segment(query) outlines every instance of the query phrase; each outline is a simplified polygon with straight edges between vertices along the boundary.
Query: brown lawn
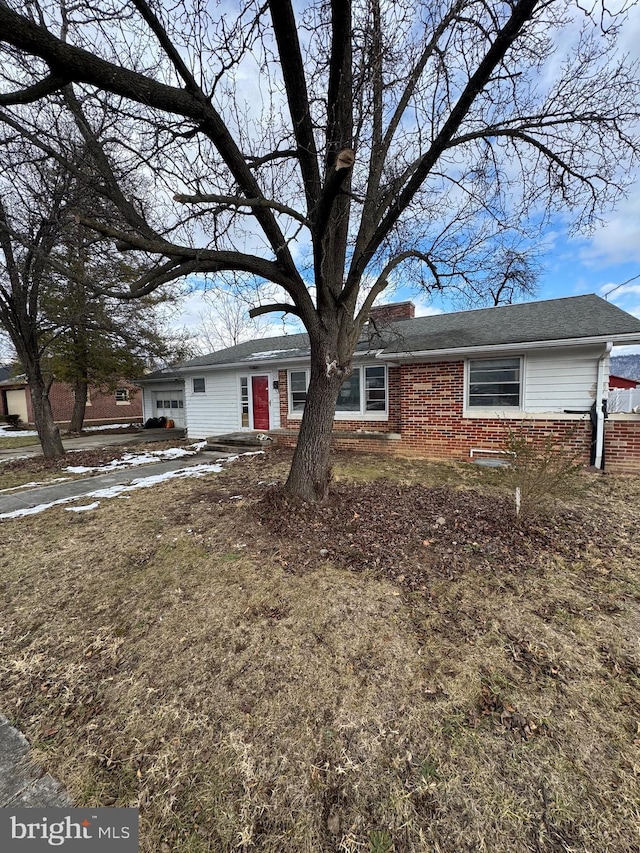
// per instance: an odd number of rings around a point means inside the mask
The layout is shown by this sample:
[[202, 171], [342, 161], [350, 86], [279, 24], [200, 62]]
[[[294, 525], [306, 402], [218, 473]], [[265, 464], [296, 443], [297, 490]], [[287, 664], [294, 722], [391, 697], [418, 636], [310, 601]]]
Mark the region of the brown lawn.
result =
[[640, 850], [640, 590], [639, 479], [582, 474], [578, 491], [554, 513], [517, 526], [498, 474], [469, 467], [336, 454], [334, 492], [328, 506], [315, 508], [286, 503], [274, 485], [287, 474], [287, 453], [246, 458], [203, 480], [173, 482], [101, 504], [95, 512], [76, 514], [57, 508], [29, 518], [0, 523], [0, 708], [30, 739], [36, 759], [63, 781], [78, 806], [140, 806], [142, 853], [290, 853], [425, 853], [578, 851], [628, 853]]

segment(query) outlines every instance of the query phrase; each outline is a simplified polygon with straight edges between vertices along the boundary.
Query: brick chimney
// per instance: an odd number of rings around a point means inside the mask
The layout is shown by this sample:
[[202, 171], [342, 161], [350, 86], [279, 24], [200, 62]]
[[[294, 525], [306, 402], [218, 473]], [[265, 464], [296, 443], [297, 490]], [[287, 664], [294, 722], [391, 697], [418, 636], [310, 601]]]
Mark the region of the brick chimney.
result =
[[370, 309], [369, 317], [374, 323], [382, 325], [399, 320], [412, 319], [415, 317], [415, 305], [410, 301], [377, 306]]

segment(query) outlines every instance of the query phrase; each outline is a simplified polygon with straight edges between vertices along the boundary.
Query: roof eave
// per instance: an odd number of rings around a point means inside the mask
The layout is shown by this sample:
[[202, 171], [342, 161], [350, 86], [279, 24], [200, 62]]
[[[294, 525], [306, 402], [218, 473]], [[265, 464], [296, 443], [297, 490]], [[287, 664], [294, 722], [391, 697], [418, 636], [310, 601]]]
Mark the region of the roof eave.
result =
[[[179, 373], [187, 375], [194, 373], [200, 373], [204, 371], [227, 369], [270, 368], [276, 368], [282, 365], [287, 365], [301, 363], [308, 363], [311, 355], [297, 355], [290, 357], [283, 357], [276, 359], [271, 359], [264, 361], [257, 358], [253, 359], [246, 359], [235, 362], [229, 362], [199, 365], [179, 368]], [[360, 351], [354, 352], [353, 359], [358, 360], [365, 358], [378, 358], [382, 350], [378, 348], [374, 350]]]

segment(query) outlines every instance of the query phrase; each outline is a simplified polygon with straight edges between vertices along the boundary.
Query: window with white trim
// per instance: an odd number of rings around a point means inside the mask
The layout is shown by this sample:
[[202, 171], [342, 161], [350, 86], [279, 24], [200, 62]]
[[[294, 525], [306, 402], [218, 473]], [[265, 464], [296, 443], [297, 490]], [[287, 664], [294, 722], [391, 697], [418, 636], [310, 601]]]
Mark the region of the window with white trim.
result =
[[[348, 419], [349, 414], [353, 419], [372, 417], [380, 419], [385, 416], [387, 409], [387, 371], [385, 365], [366, 365], [355, 367], [349, 377], [346, 378], [339, 392], [336, 405], [336, 416]], [[303, 413], [309, 381], [309, 370], [291, 370], [289, 374], [289, 412], [294, 413]]]
[[130, 399], [129, 390], [126, 388], [117, 388], [115, 392], [115, 397], [116, 403], [123, 404], [129, 403]]
[[193, 393], [205, 393], [205, 381], [204, 377], [197, 377], [199, 378], [194, 377], [192, 381], [193, 385]]
[[241, 387], [241, 427], [246, 428], [250, 427], [249, 414], [249, 400], [248, 381], [248, 377], [241, 377], [240, 381]]
[[521, 404], [521, 360], [518, 356], [508, 358], [482, 359], [468, 360], [468, 395], [467, 400], [469, 408], [519, 408]]
[[309, 371], [305, 370], [299, 371], [290, 371], [289, 378], [289, 385], [290, 403], [289, 407], [291, 412], [303, 412], [305, 404], [309, 380]]

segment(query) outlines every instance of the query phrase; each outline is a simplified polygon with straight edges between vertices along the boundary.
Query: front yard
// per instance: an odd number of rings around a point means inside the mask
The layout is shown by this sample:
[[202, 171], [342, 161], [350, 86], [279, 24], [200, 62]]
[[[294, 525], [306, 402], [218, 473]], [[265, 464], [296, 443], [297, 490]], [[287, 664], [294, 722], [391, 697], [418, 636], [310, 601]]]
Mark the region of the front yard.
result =
[[35, 758], [66, 785], [77, 805], [140, 806], [142, 853], [312, 853], [444, 853], [574, 851], [629, 853], [640, 850], [640, 536], [638, 531], [640, 479], [583, 475], [582, 489], [553, 517], [515, 526], [509, 497], [500, 490], [497, 473], [462, 465], [440, 465], [366, 456], [335, 455], [333, 500], [319, 509], [290, 505], [274, 489], [288, 471], [286, 452], [244, 458], [202, 481], [175, 481], [104, 503], [94, 512], [70, 513], [60, 509], [0, 524], [3, 546], [0, 562], [0, 709], [32, 742]]

